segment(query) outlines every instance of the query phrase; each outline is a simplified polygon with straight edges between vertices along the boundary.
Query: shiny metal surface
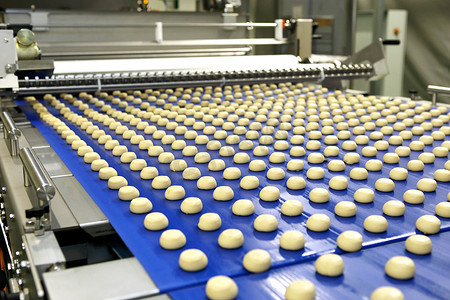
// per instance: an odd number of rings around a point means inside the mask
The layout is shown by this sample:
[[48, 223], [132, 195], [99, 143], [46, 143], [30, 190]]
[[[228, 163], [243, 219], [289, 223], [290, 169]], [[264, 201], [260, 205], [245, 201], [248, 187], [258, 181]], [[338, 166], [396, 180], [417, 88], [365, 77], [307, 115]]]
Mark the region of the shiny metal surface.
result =
[[54, 197], [55, 193], [55, 189], [50, 177], [47, 172], [42, 166], [38, 160], [36, 155], [32, 149], [25, 147], [20, 150], [19, 155], [22, 161], [24, 169], [24, 176], [29, 180], [29, 182], [33, 187], [39, 200], [48, 201]]
[[18, 155], [19, 147], [19, 137], [21, 136], [21, 132], [19, 128], [17, 128], [17, 127], [9, 112], [5, 111], [4, 110], [1, 114], [1, 118], [3, 126], [3, 131], [4, 137], [8, 144], [10, 153], [14, 157]]
[[48, 174], [51, 180], [55, 177], [66, 176], [72, 176], [72, 174], [55, 152], [51, 147], [42, 147], [40, 148], [33, 148], [33, 150], [39, 160], [44, 167]]
[[[116, 260], [107, 262], [63, 270], [56, 272], [45, 273], [43, 276], [49, 299], [63, 299], [67, 300], [92, 299], [133, 299], [145, 297], [158, 294], [159, 290], [139, 263], [136, 258], [128, 258], [126, 259]], [[162, 299], [168, 299], [163, 297]]]

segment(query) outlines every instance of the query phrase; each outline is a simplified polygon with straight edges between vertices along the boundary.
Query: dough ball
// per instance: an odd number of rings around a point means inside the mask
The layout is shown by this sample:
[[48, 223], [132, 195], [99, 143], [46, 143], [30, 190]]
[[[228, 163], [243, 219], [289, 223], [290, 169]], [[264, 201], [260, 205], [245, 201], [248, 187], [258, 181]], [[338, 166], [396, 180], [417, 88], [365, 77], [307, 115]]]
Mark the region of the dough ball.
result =
[[425, 192], [433, 192], [435, 191], [437, 187], [437, 183], [434, 179], [428, 178], [421, 178], [417, 183], [417, 189], [422, 191]]
[[377, 149], [375, 147], [371, 146], [367, 146], [362, 149], [362, 155], [366, 157], [375, 157], [377, 154]]
[[152, 188], [155, 189], [166, 189], [171, 185], [171, 181], [169, 177], [167, 176], [158, 176], [154, 178], [152, 182]]
[[140, 171], [146, 167], [147, 167], [147, 162], [143, 159], [135, 159], [131, 161], [130, 166], [130, 170], [133, 171]]
[[450, 171], [445, 169], [439, 169], [434, 172], [434, 178], [436, 181], [445, 182], [450, 182]]
[[93, 161], [101, 158], [99, 154], [95, 152], [89, 152], [84, 155], [84, 162], [87, 163], [92, 163]]
[[370, 300], [404, 300], [404, 296], [402, 292], [398, 289], [394, 287], [386, 286], [385, 286], [377, 288], [375, 291], [373, 291], [371, 295]]
[[388, 260], [385, 266], [385, 273], [389, 276], [396, 279], [403, 280], [407, 280], [413, 278], [415, 274], [415, 265], [413, 261], [409, 258], [405, 256], [395, 256]]
[[196, 214], [202, 211], [203, 205], [201, 199], [196, 197], [189, 197], [185, 199], [184, 199], [180, 206], [180, 209], [183, 213], [188, 214]]
[[102, 180], [109, 180], [110, 178], [118, 175], [117, 171], [114, 168], [110, 167], [104, 167], [99, 170], [99, 178]]
[[78, 156], [83, 156], [83, 157], [87, 154], [93, 152], [93, 151], [92, 147], [85, 145], [87, 146], [80, 146], [77, 151]]
[[140, 194], [138, 189], [136, 187], [132, 186], [121, 186], [123, 187], [119, 188], [118, 195], [120, 200], [126, 201], [130, 201], [135, 198], [139, 197]]
[[286, 216], [297, 216], [301, 215], [303, 211], [303, 207], [301, 202], [298, 200], [287, 200], [282, 204], [281, 209], [281, 213]]
[[375, 198], [375, 194], [374, 191], [368, 188], [361, 188], [354, 192], [354, 199], [356, 202], [363, 203], [371, 203], [373, 202]]
[[388, 227], [388, 221], [383, 216], [377, 215], [372, 215], [367, 217], [364, 221], [364, 229], [370, 232], [375, 233], [381, 233], [387, 231]]
[[208, 259], [206, 255], [200, 250], [196, 249], [187, 249], [182, 252], [179, 257], [179, 264], [180, 268], [184, 270], [184, 271], [193, 272], [199, 271], [205, 269], [208, 264]]
[[176, 159], [173, 154], [174, 153], [169, 152], [162, 152], [158, 157], [158, 162], [161, 164], [169, 164]]
[[408, 170], [412, 171], [419, 172], [424, 170], [424, 163], [420, 160], [410, 160], [407, 165]]
[[220, 275], [218, 276], [211, 277], [208, 281], [206, 285], [206, 295], [209, 299], [214, 300], [228, 300], [235, 299], [238, 294], [238, 287], [234, 281], [234, 280], [227, 276]]
[[309, 230], [317, 232], [321, 232], [329, 230], [330, 224], [330, 219], [327, 215], [323, 214], [312, 214], [308, 219], [306, 225]]
[[359, 163], [360, 159], [360, 155], [357, 153], [353, 153], [353, 152], [351, 153], [347, 153], [344, 157], [344, 161], [347, 165], [351, 165]]
[[269, 152], [269, 149], [265, 146], [258, 146], [254, 148], [253, 153], [256, 156], [267, 156]]
[[403, 200], [406, 202], [410, 204], [421, 204], [424, 202], [425, 198], [425, 196], [423, 192], [419, 190], [409, 189], [411, 190], [407, 190], [403, 195]]
[[292, 190], [300, 190], [305, 188], [306, 187], [306, 183], [305, 179], [299, 176], [293, 176], [289, 178], [286, 183], [286, 187]]
[[395, 164], [399, 163], [400, 159], [400, 157], [395, 153], [386, 153], [383, 157], [383, 161], [388, 164]]
[[311, 167], [307, 172], [307, 178], [315, 180], [323, 179], [325, 175], [325, 172], [323, 168], [319, 167]]
[[234, 192], [232, 188], [228, 186], [219, 186], [214, 190], [213, 195], [214, 200], [221, 201], [228, 201], [232, 200], [234, 196]]
[[435, 211], [436, 215], [437, 215], [444, 218], [450, 218], [450, 202], [439, 202], [435, 207]]
[[351, 217], [355, 216], [357, 212], [357, 208], [355, 204], [353, 202], [347, 201], [340, 201], [340, 202], [336, 204], [334, 210], [335, 214], [341, 217]]
[[182, 174], [183, 178], [183, 179], [188, 180], [196, 180], [200, 178], [201, 177], [201, 173], [199, 169], [195, 167], [189, 167], [185, 169]]
[[181, 186], [177, 185], [173, 185], [168, 187], [165, 192], [165, 197], [167, 200], [171, 200], [174, 201], [183, 199], [185, 196], [185, 189]]
[[328, 170], [336, 172], [340, 172], [344, 171], [346, 166], [344, 162], [345, 161], [339, 160], [331, 160], [328, 164]]
[[368, 160], [365, 165], [365, 167], [368, 171], [372, 171], [376, 172], [377, 171], [381, 171], [383, 165], [382, 161], [375, 159], [371, 159], [373, 160]]
[[307, 280], [296, 280], [289, 285], [286, 290], [285, 295], [286, 300], [296, 300], [300, 299], [305, 300], [314, 300], [316, 296], [315, 287], [314, 285], [311, 281]]
[[282, 234], [280, 238], [280, 247], [285, 250], [288, 250], [295, 251], [303, 249], [305, 244], [305, 240], [304, 236], [300, 231], [296, 231], [292, 230], [293, 231], [287, 231]]
[[229, 167], [225, 169], [223, 173], [223, 178], [229, 180], [235, 180], [240, 178], [241, 176], [241, 172], [239, 168], [235, 167]]
[[419, 155], [418, 159], [424, 163], [425, 164], [431, 164], [435, 162], [435, 155], [431, 153], [424, 152]]
[[266, 186], [261, 190], [259, 195], [260, 199], [264, 201], [268, 201], [272, 202], [274, 201], [278, 201], [280, 196], [280, 192], [278, 188], [273, 186]]
[[145, 217], [144, 221], [144, 225], [146, 229], [153, 231], [157, 231], [165, 229], [168, 226], [169, 222], [167, 218], [163, 213], [157, 212], [152, 212]]
[[139, 214], [147, 213], [151, 211], [153, 207], [153, 205], [151, 201], [147, 198], [143, 197], [139, 197], [131, 200], [130, 205], [130, 210], [132, 213]]
[[201, 216], [198, 223], [198, 227], [200, 230], [207, 231], [213, 231], [217, 230], [221, 227], [222, 223], [221, 219], [219, 215], [215, 213], [206, 213], [202, 215]]
[[386, 178], [379, 178], [375, 183], [375, 189], [381, 192], [390, 192], [394, 191], [395, 187], [395, 183], [390, 179]]
[[240, 216], [249, 216], [253, 214], [255, 209], [254, 205], [253, 204], [250, 200], [245, 199], [241, 199], [239, 200], [238, 200], [233, 204], [232, 209], [233, 214]]
[[218, 241], [219, 246], [226, 249], [235, 249], [239, 248], [243, 245], [244, 241], [244, 236], [240, 230], [236, 229], [227, 229], [222, 232], [219, 236]]
[[158, 169], [155, 167], [144, 167], [141, 171], [140, 175], [141, 179], [148, 180], [149, 180], [153, 179], [159, 175]]
[[272, 232], [278, 229], [278, 222], [275, 216], [268, 214], [263, 214], [259, 216], [254, 220], [254, 229], [261, 232]]
[[440, 230], [441, 222], [436, 216], [430, 215], [424, 215], [420, 217], [419, 217], [416, 222], [416, 229], [425, 234], [435, 234], [439, 232]]
[[256, 189], [259, 185], [259, 179], [255, 176], [246, 176], [242, 178], [240, 182], [240, 187], [245, 190], [249, 190]]
[[336, 277], [342, 275], [342, 274], [344, 270], [344, 262], [340, 256], [336, 254], [323, 254], [325, 255], [321, 255], [316, 261], [315, 264], [316, 272], [320, 274], [321, 275], [331, 277]]
[[99, 171], [103, 168], [109, 167], [109, 165], [107, 161], [103, 159], [95, 159], [91, 164], [91, 170], [94, 171]]
[[221, 171], [225, 169], [225, 162], [221, 159], [214, 159], [210, 161], [208, 165], [208, 169], [211, 171]]
[[262, 160], [252, 160], [249, 165], [249, 169], [250, 171], [259, 172], [264, 171], [266, 168], [266, 163]]
[[204, 176], [200, 178], [199, 178], [197, 182], [197, 188], [203, 190], [211, 190], [216, 188], [217, 186], [217, 184], [215, 178], [211, 176]]
[[136, 154], [133, 152], [126, 152], [121, 155], [120, 160], [123, 163], [130, 163], [135, 159], [137, 158]]
[[182, 231], [181, 231], [177, 229], [170, 229], [165, 231], [161, 234], [159, 242], [161, 247], [168, 250], [172, 250], [179, 249], [185, 246], [186, 242], [186, 238]]
[[350, 172], [350, 178], [354, 180], [366, 180], [368, 177], [368, 173], [366, 169], [362, 168], [353, 168]]
[[281, 180], [285, 178], [285, 173], [283, 169], [282, 168], [274, 167], [275, 168], [271, 168], [268, 170], [266, 175], [268, 179], [273, 180]]
[[311, 190], [309, 194], [309, 199], [311, 202], [318, 203], [325, 203], [329, 201], [330, 197], [329, 191], [323, 188], [315, 188]]
[[272, 163], [284, 163], [286, 159], [285, 154], [280, 152], [275, 152], [270, 155], [269, 160]]
[[290, 152], [290, 156], [293, 157], [301, 157], [305, 155], [306, 153], [304, 148], [299, 146], [295, 146], [291, 148]]
[[424, 235], [416, 234], [407, 238], [405, 242], [405, 247], [407, 251], [418, 255], [425, 255], [431, 253], [432, 249], [432, 242], [430, 238]]
[[437, 157], [448, 157], [449, 151], [449, 149], [445, 147], [440, 146], [433, 148], [433, 154]]
[[325, 157], [320, 153], [311, 153], [308, 157], [308, 162], [312, 164], [320, 164], [324, 162], [325, 161]]
[[[121, 155], [128, 152], [128, 151], [127, 147], [123, 145], [119, 145], [115, 146], [112, 150], [112, 154], [115, 156], [123, 156]], [[128, 156], [133, 154], [127, 154], [129, 155], [125, 155]]]
[[329, 182], [329, 187], [335, 190], [343, 190], [347, 189], [348, 185], [348, 181], [346, 177], [342, 176], [335, 176], [331, 178]]
[[390, 178], [394, 180], [403, 181], [407, 179], [408, 175], [408, 171], [405, 169], [400, 167], [396, 167], [391, 170], [389, 174]]
[[338, 236], [337, 240], [337, 244], [339, 248], [345, 251], [350, 252], [354, 252], [358, 251], [362, 248], [363, 238], [361, 234], [355, 231], [352, 231], [348, 230], [350, 231], [345, 231]]
[[403, 216], [405, 212], [405, 208], [406, 210], [404, 203], [398, 200], [388, 200], [383, 206], [383, 213], [387, 215], [392, 217], [396, 217]]
[[196, 146], [185, 146], [187, 147], [183, 148], [182, 152], [183, 156], [190, 157], [195, 156], [198, 152], [198, 150]]
[[249, 162], [250, 162], [250, 156], [246, 153], [238, 153], [234, 155], [233, 162], [237, 164], [245, 164]]
[[197, 163], [202, 163], [200, 164], [207, 163], [211, 160], [210, 154], [206, 152], [200, 152], [195, 155], [194, 160]]
[[304, 166], [304, 164], [302, 160], [296, 159], [291, 159], [287, 164], [287, 169], [290, 171], [299, 171], [303, 170]]
[[122, 187], [127, 186], [128, 184], [128, 182], [124, 177], [120, 176], [113, 176], [108, 179], [108, 187], [109, 189], [118, 190]]
[[324, 149], [324, 155], [327, 157], [335, 157], [339, 155], [339, 148], [336, 146], [329, 146]]
[[244, 257], [243, 261], [243, 265], [246, 270], [252, 273], [261, 273], [266, 271], [270, 268], [271, 264], [271, 259], [270, 254], [265, 250], [259, 249], [256, 249], [249, 251]]

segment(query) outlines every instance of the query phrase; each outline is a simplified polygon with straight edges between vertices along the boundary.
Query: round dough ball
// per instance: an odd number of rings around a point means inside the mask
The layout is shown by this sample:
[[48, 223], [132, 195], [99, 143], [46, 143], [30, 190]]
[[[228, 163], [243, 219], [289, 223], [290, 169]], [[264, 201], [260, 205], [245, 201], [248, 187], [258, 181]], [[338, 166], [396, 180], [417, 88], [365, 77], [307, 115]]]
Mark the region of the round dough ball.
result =
[[272, 163], [284, 163], [286, 159], [285, 154], [280, 152], [275, 152], [270, 155], [269, 160]]
[[347, 201], [340, 201], [340, 202], [336, 204], [334, 210], [335, 214], [341, 217], [351, 217], [355, 216], [357, 212], [357, 208], [355, 204], [353, 202]]
[[372, 215], [367, 217], [364, 221], [364, 229], [370, 232], [375, 233], [381, 233], [387, 231], [388, 227], [388, 221], [383, 216], [377, 215]]
[[220, 275], [218, 276], [211, 277], [208, 281], [206, 285], [206, 294], [209, 299], [214, 300], [228, 300], [235, 299], [238, 294], [238, 287], [234, 281], [234, 280], [227, 276]]
[[226, 249], [235, 249], [239, 248], [243, 245], [244, 241], [244, 236], [240, 230], [236, 229], [226, 229], [219, 235], [218, 242], [219, 246]]
[[109, 167], [109, 165], [107, 161], [103, 159], [95, 159], [91, 164], [91, 170], [94, 171], [99, 171], [103, 168], [105, 168]]
[[424, 215], [420, 217], [419, 217], [416, 222], [416, 227], [417, 229], [425, 234], [435, 234], [439, 232], [440, 230], [441, 222], [436, 216], [430, 215]]
[[383, 213], [387, 215], [392, 217], [396, 217], [403, 216], [405, 212], [405, 208], [406, 210], [404, 203], [398, 200], [388, 200], [383, 206]]
[[386, 286], [385, 286], [377, 288], [375, 291], [373, 291], [371, 295], [370, 300], [404, 300], [404, 296], [402, 292], [398, 289], [394, 287]]
[[90, 163], [90, 164], [94, 161], [101, 158], [99, 154], [95, 152], [89, 152], [84, 155], [84, 162], [86, 163]]
[[410, 204], [421, 204], [424, 202], [425, 198], [425, 196], [423, 192], [419, 190], [409, 189], [411, 190], [407, 190], [403, 195], [403, 200], [406, 202]]
[[249, 170], [252, 171], [257, 172], [264, 171], [266, 168], [266, 163], [262, 160], [252, 160], [249, 165]]
[[222, 223], [221, 219], [219, 215], [215, 213], [205, 213], [199, 218], [198, 227], [200, 230], [207, 231], [213, 231], [217, 230], [221, 227]]
[[373, 202], [375, 198], [375, 194], [374, 191], [368, 188], [361, 188], [354, 192], [354, 199], [356, 202], [363, 203], [371, 203]]
[[377, 149], [375, 147], [371, 146], [367, 146], [362, 149], [362, 155], [366, 157], [375, 157], [377, 154]]
[[299, 171], [303, 170], [304, 166], [304, 164], [302, 160], [298, 159], [291, 159], [287, 164], [287, 169], [290, 171]]
[[184, 271], [193, 272], [199, 271], [205, 269], [208, 263], [208, 259], [206, 255], [200, 250], [196, 249], [187, 249], [182, 252], [179, 257], [179, 264], [180, 268], [184, 270]]
[[319, 167], [311, 167], [307, 172], [307, 178], [315, 180], [323, 179], [325, 175], [325, 172], [323, 168]]
[[140, 174], [140, 176], [142, 179], [149, 180], [153, 179], [159, 175], [157, 168], [153, 167], [147, 167], [143, 168]]
[[312, 164], [320, 164], [324, 162], [325, 161], [325, 157], [320, 153], [311, 153], [308, 157], [308, 162]]
[[344, 171], [346, 166], [344, 162], [345, 161], [339, 160], [331, 160], [328, 164], [328, 170], [338, 172]]
[[211, 171], [220, 171], [224, 170], [226, 166], [225, 167], [225, 162], [221, 159], [213, 159], [209, 162], [208, 167], [208, 169]]
[[289, 285], [286, 290], [285, 295], [286, 300], [294, 300], [298, 299], [307, 300], [314, 300], [316, 296], [315, 287], [313, 283], [308, 280], [296, 280]]
[[303, 207], [301, 202], [298, 200], [287, 200], [282, 204], [281, 209], [281, 213], [286, 216], [297, 216], [301, 215], [303, 211]]
[[223, 178], [229, 180], [235, 180], [240, 178], [241, 176], [241, 172], [239, 168], [235, 167], [229, 167], [225, 169], [223, 173]]
[[185, 169], [182, 174], [183, 178], [183, 179], [188, 180], [196, 180], [200, 178], [201, 177], [201, 173], [199, 169], [195, 167], [189, 167]]
[[304, 178], [297, 176], [293, 176], [288, 179], [286, 183], [286, 187], [292, 190], [300, 190], [305, 188], [306, 186], [306, 182]]
[[350, 172], [350, 178], [354, 180], [366, 180], [368, 177], [368, 173], [366, 169], [362, 168], [353, 168]]
[[383, 157], [383, 161], [388, 164], [395, 164], [399, 163], [400, 159], [398, 155], [399, 154], [393, 153], [386, 153]]
[[348, 185], [348, 181], [346, 177], [342, 176], [335, 176], [331, 178], [329, 182], [329, 187], [335, 190], [343, 190], [347, 189]]
[[170, 229], [165, 231], [161, 234], [159, 242], [161, 247], [168, 250], [172, 250], [179, 249], [185, 246], [186, 242], [186, 238], [182, 231], [181, 231], [177, 229]]
[[147, 167], [147, 162], [143, 159], [135, 159], [131, 161], [130, 166], [130, 170], [133, 171], [140, 171], [146, 167]]
[[439, 169], [434, 172], [434, 178], [436, 181], [445, 182], [450, 182], [450, 171], [445, 169]]
[[201, 199], [196, 197], [189, 197], [184, 199], [180, 206], [180, 209], [183, 213], [188, 214], [196, 214], [202, 211], [203, 205]]
[[114, 168], [110, 167], [104, 167], [99, 170], [99, 178], [102, 180], [108, 180], [112, 177], [114, 177], [118, 175], [117, 171]]
[[349, 165], [351, 165], [359, 163], [360, 159], [360, 155], [357, 153], [353, 153], [353, 152], [351, 153], [347, 153], [344, 157], [344, 162]]
[[259, 249], [256, 249], [249, 251], [244, 257], [243, 261], [243, 265], [246, 270], [252, 273], [261, 273], [266, 271], [270, 268], [271, 264], [271, 259], [270, 254], [265, 250]]
[[228, 186], [220, 186], [214, 189], [213, 196], [214, 200], [221, 201], [228, 201], [232, 200], [234, 196], [234, 192], [232, 188]]
[[259, 196], [262, 201], [270, 201], [268, 202], [278, 201], [280, 196], [280, 192], [278, 188], [273, 186], [265, 186], [260, 192]]
[[436, 205], [435, 210], [436, 215], [437, 215], [444, 218], [450, 218], [450, 202], [441, 202]]
[[305, 240], [304, 236], [301, 232], [292, 230], [293, 231], [287, 231], [282, 234], [280, 238], [280, 247], [285, 250], [288, 250], [295, 251], [303, 249], [305, 244]]
[[324, 149], [324, 156], [329, 157], [335, 157], [339, 155], [339, 148], [336, 146], [329, 146]]
[[246, 176], [242, 178], [240, 182], [240, 187], [245, 190], [249, 190], [256, 189], [259, 185], [259, 181], [258, 177], [254, 176]]
[[315, 264], [316, 272], [320, 274], [321, 275], [331, 277], [336, 277], [342, 275], [344, 270], [344, 262], [340, 256], [336, 254], [325, 254], [321, 256], [316, 260]]
[[135, 198], [139, 197], [140, 194], [138, 189], [136, 187], [132, 186], [124, 186], [120, 188], [119, 187], [118, 195], [120, 200], [126, 201], [130, 201]]
[[130, 205], [130, 211], [133, 213], [138, 214], [147, 213], [151, 211], [153, 207], [152, 203], [151, 202], [148, 198], [143, 197], [139, 197], [131, 200]]
[[166, 216], [163, 214], [159, 212], [152, 212], [145, 217], [144, 221], [144, 225], [146, 229], [153, 231], [157, 231], [165, 229], [168, 226], [169, 222]]
[[233, 204], [232, 209], [233, 214], [240, 216], [249, 216], [253, 214], [255, 209], [254, 205], [253, 204], [250, 200], [245, 199], [241, 199], [239, 200], [238, 200]]
[[200, 164], [207, 163], [211, 160], [210, 154], [206, 152], [200, 152], [195, 155], [194, 160], [197, 163], [202, 163]]
[[408, 171], [405, 169], [400, 167], [396, 167], [391, 170], [389, 174], [390, 178], [394, 180], [403, 181], [407, 179], [408, 175]]
[[154, 178], [152, 182], [152, 188], [155, 189], [166, 189], [171, 185], [171, 181], [169, 177], [167, 176], [158, 176]]
[[330, 224], [330, 219], [327, 215], [323, 214], [312, 214], [308, 219], [306, 225], [309, 230], [317, 232], [321, 232], [329, 230]]
[[433, 148], [433, 154], [437, 157], [448, 157], [449, 151], [449, 149], [445, 147], [440, 146]]
[[203, 176], [197, 180], [197, 188], [203, 190], [211, 190], [216, 188], [217, 187], [217, 183], [214, 177], [210, 176]]
[[417, 189], [422, 191], [425, 192], [433, 192], [435, 191], [437, 187], [437, 183], [434, 179], [428, 178], [421, 178], [417, 183]]
[[264, 146], [258, 146], [254, 148], [253, 153], [256, 156], [267, 156], [269, 152], [269, 151], [268, 147]]
[[410, 160], [407, 165], [408, 169], [408, 170], [418, 172], [423, 171], [425, 166], [424, 167], [424, 163], [420, 160]]
[[362, 248], [363, 238], [361, 234], [355, 231], [352, 231], [348, 230], [350, 231], [345, 231], [338, 236], [337, 243], [338, 247], [343, 250], [349, 252], [354, 252], [358, 251]]
[[381, 171], [383, 165], [382, 161], [375, 159], [371, 159], [373, 160], [368, 160], [365, 165], [365, 168], [369, 171]]
[[376, 190], [383, 192], [390, 192], [394, 191], [395, 187], [395, 183], [390, 179], [386, 178], [380, 178], [375, 182], [375, 186]]
[[118, 190], [122, 187], [127, 186], [128, 184], [128, 182], [124, 177], [120, 176], [113, 176], [108, 179], [108, 187], [109, 189]]
[[323, 188], [315, 188], [311, 190], [309, 194], [309, 199], [311, 202], [318, 203], [325, 203], [329, 201], [330, 197], [329, 191]]
[[424, 235], [417, 234], [411, 236], [406, 239], [405, 243], [405, 247], [407, 251], [418, 255], [425, 255], [431, 253], [432, 249], [432, 242], [430, 238]]
[[413, 261], [409, 258], [405, 256], [395, 256], [388, 260], [385, 266], [385, 273], [389, 276], [396, 279], [403, 280], [407, 280], [413, 278], [415, 274], [415, 265]]
[[261, 232], [272, 232], [278, 229], [278, 222], [275, 216], [268, 214], [263, 214], [259, 216], [254, 220], [254, 229]]
[[185, 190], [183, 186], [175, 185], [168, 187], [165, 192], [165, 198], [168, 200], [174, 201], [183, 199], [185, 196]]
[[266, 175], [268, 179], [273, 180], [281, 180], [285, 178], [285, 173], [283, 169], [282, 168], [274, 167], [275, 168], [271, 168], [268, 170]]

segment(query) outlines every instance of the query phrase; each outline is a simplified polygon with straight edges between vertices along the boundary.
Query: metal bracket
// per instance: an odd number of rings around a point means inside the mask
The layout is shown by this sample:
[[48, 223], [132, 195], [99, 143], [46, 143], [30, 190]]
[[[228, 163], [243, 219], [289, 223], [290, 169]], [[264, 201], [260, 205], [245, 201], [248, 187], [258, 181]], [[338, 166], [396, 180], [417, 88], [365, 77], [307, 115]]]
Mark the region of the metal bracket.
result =
[[12, 30], [0, 30], [0, 85], [0, 89], [9, 89], [18, 90], [18, 78], [14, 74], [17, 67], [17, 59], [16, 44], [14, 39]]
[[33, 30], [36, 31], [48, 31], [48, 18], [49, 12], [41, 11], [32, 11], [30, 12], [29, 12], [31, 20], [31, 25], [33, 26]]
[[19, 139], [21, 135], [21, 131], [17, 128], [15, 123], [9, 113], [5, 111], [1, 113], [1, 120], [3, 124], [3, 134], [8, 148], [12, 157], [16, 157], [18, 155], [19, 147]]
[[296, 19], [296, 32], [298, 55], [302, 62], [306, 62], [310, 59], [312, 52], [312, 23], [313, 25], [312, 19]]
[[437, 101], [437, 95], [440, 94], [450, 95], [450, 87], [446, 87], [433, 85], [428, 85], [427, 90], [427, 92], [432, 94], [432, 105], [435, 106]]

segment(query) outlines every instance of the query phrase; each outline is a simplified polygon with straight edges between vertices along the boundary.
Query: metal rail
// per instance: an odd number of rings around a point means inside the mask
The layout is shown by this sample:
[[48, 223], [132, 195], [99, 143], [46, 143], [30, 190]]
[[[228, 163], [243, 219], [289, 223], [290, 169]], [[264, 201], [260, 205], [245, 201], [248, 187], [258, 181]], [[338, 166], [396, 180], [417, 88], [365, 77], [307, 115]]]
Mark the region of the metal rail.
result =
[[432, 95], [432, 105], [436, 105], [437, 99], [437, 95], [440, 94], [446, 95], [450, 95], [450, 87], [439, 86], [433, 85], [428, 85], [427, 89], [428, 93], [431, 93]]
[[[264, 27], [275, 28], [278, 24], [269, 22], [267, 23], [257, 23], [253, 22], [235, 23], [166, 23], [162, 22], [164, 27], [251, 27]], [[155, 27], [157, 22], [152, 23], [120, 24], [48, 24], [44, 27], [55, 28], [105, 28], [116, 29], [117, 27], [124, 28], [130, 27], [134, 28]]]
[[3, 124], [3, 127], [4, 139], [7, 140], [7, 144], [10, 151], [10, 155], [14, 157], [18, 155], [19, 147], [19, 139], [21, 135], [21, 131], [20, 130], [16, 125], [9, 112], [5, 111], [4, 110], [1, 114], [1, 120]]

